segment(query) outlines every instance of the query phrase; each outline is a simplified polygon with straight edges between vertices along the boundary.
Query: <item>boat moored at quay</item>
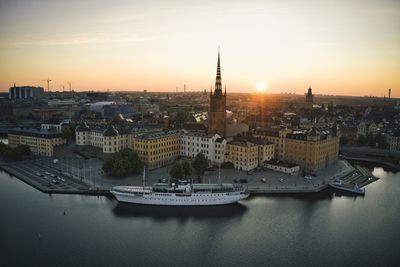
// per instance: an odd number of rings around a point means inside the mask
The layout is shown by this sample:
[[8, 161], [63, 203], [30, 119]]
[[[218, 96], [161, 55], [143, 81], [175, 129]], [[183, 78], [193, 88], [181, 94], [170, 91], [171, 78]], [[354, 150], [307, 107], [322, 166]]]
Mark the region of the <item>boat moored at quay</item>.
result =
[[176, 183], [169, 184], [167, 183], [155, 183], [152, 187], [138, 186], [117, 186], [112, 188], [111, 193], [121, 202], [152, 205], [185, 206], [196, 206], [221, 205], [234, 203], [246, 198], [250, 195], [249, 194], [242, 185], [226, 184], [194, 184], [183, 181]]

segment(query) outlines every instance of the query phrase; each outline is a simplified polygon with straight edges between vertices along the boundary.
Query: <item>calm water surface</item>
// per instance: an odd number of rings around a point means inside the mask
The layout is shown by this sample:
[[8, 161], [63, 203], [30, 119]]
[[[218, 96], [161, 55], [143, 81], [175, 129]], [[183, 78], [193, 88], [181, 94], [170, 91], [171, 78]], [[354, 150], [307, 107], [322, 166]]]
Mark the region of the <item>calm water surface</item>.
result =
[[4, 172], [0, 172], [0, 224], [0, 266], [208, 266], [363, 266], [399, 266], [400, 256], [400, 174], [393, 174], [376, 167], [374, 174], [383, 178], [368, 186], [366, 197], [354, 197], [327, 190], [318, 194], [306, 195], [256, 197], [235, 205], [220, 207], [186, 208], [154, 207], [120, 204], [110, 198], [70, 195], [51, 195], [43, 194]]

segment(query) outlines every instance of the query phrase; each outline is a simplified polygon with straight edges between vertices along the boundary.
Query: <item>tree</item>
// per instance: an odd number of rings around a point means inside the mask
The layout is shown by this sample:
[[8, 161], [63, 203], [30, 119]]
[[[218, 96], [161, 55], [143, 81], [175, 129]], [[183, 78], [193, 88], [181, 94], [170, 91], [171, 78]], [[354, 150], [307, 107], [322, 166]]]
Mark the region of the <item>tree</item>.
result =
[[103, 162], [102, 170], [106, 173], [113, 177], [121, 177], [129, 175], [138, 173], [142, 168], [142, 163], [139, 158], [138, 154], [130, 149], [124, 149], [120, 151], [115, 153], [108, 158], [106, 158]]
[[61, 136], [68, 141], [75, 141], [76, 134], [75, 131], [76, 125], [72, 123], [68, 124], [65, 128], [63, 128]]
[[181, 165], [182, 165], [183, 173], [184, 173], [184, 177], [185, 179], [191, 175], [192, 173], [192, 168], [191, 164], [187, 161], [183, 161]]
[[180, 179], [184, 177], [185, 173], [183, 169], [182, 165], [180, 161], [176, 161], [172, 167], [169, 172], [170, 176], [176, 180]]
[[17, 146], [13, 148], [1, 142], [0, 143], [0, 158], [7, 160], [13, 161], [14, 160], [22, 160], [31, 158], [32, 154], [32, 153], [29, 146], [27, 145], [17, 145]]
[[193, 167], [195, 170], [197, 174], [204, 174], [205, 171], [208, 166], [208, 162], [206, 158], [202, 153], [198, 153], [195, 158], [193, 163]]

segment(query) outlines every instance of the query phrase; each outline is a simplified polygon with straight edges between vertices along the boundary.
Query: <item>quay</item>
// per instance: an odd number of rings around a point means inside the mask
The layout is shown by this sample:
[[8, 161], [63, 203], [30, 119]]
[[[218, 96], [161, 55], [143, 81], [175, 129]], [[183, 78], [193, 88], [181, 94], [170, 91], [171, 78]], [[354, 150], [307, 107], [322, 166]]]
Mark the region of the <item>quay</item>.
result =
[[[59, 164], [53, 164], [51, 158], [42, 158], [40, 159], [28, 160], [17, 162], [0, 164], [0, 168], [44, 193], [61, 194], [109, 195], [109, 191], [113, 186], [122, 185], [141, 185], [142, 181], [141, 174], [117, 179], [111, 179], [105, 176], [101, 170], [101, 161], [97, 161], [89, 162], [92, 174], [88, 177], [84, 175], [79, 176], [79, 172], [84, 173], [88, 171], [83, 165], [73, 167], [69, 166], [69, 172], [66, 172], [67, 167], [65, 161], [60, 159]], [[310, 179], [306, 179], [299, 175], [291, 175], [270, 170], [258, 171], [250, 175], [245, 172], [238, 171], [233, 169], [223, 169], [221, 172], [221, 183], [232, 183], [241, 179], [245, 179], [246, 183], [242, 183], [252, 195], [263, 194], [304, 193], [314, 193], [319, 192], [329, 187], [329, 183], [337, 179], [341, 179], [348, 185], [356, 183], [361, 187], [365, 186], [370, 183], [377, 180], [367, 169], [359, 166], [354, 167], [345, 160], [339, 160], [338, 162], [324, 169], [319, 171]], [[168, 168], [161, 168], [149, 171], [146, 179], [149, 185], [155, 183], [160, 179], [168, 175]], [[204, 174], [201, 178], [202, 182], [217, 182], [217, 171], [211, 171]], [[65, 180], [64, 181], [58, 180], [55, 184], [52, 177], [51, 179], [38, 176], [37, 173], [43, 174], [48, 173], [53, 174]]]
[[[29, 185], [44, 193], [53, 194], [73, 194], [96, 195], [110, 195], [109, 190], [91, 187], [82, 181], [66, 174], [53, 169], [38, 165], [35, 161], [19, 161], [21, 162], [5, 163], [0, 164], [0, 169], [19, 179]], [[60, 178], [46, 177], [39, 177], [36, 173], [44, 174], [46, 171]]]

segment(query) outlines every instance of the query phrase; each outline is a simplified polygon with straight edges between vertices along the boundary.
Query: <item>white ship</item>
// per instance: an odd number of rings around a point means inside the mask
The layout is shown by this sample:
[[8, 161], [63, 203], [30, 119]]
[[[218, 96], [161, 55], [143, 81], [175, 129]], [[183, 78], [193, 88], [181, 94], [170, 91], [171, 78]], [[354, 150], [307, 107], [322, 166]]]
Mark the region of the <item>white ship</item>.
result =
[[181, 181], [177, 183], [156, 183], [151, 187], [145, 186], [145, 175], [143, 175], [143, 186], [114, 186], [110, 192], [116, 197], [119, 202], [123, 202], [150, 205], [186, 206], [197, 206], [220, 205], [229, 204], [237, 202], [248, 197], [250, 195], [243, 186], [231, 184], [196, 184], [185, 181]]

